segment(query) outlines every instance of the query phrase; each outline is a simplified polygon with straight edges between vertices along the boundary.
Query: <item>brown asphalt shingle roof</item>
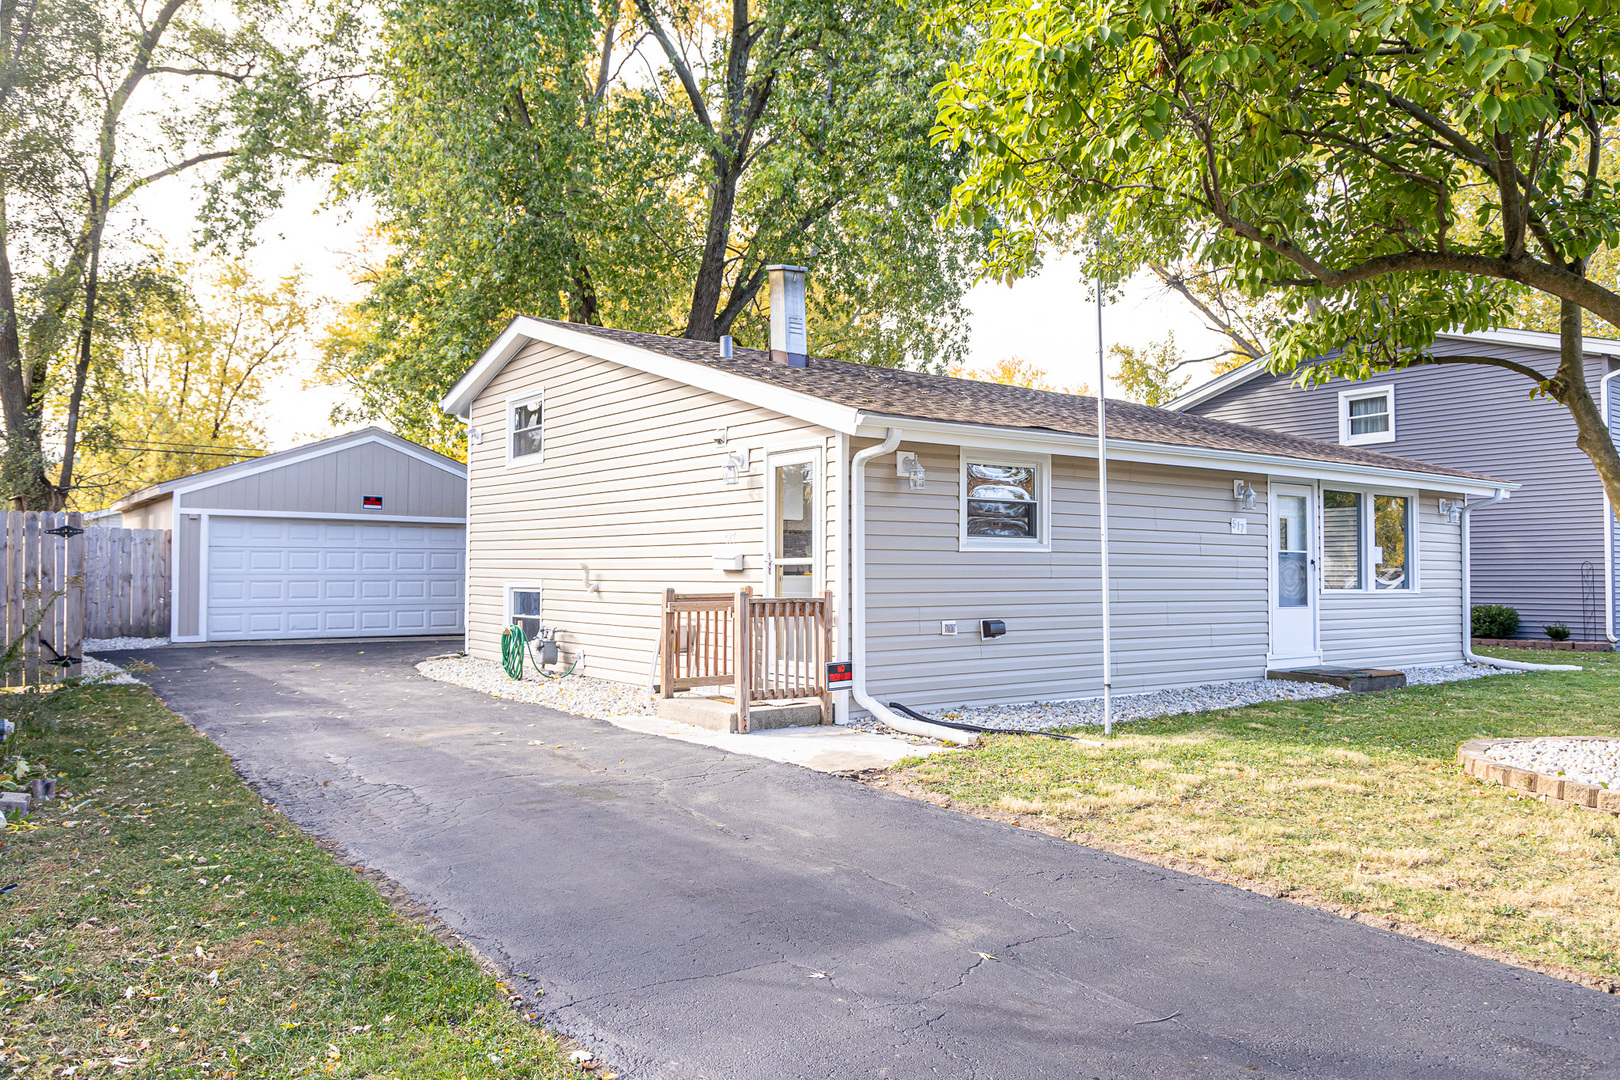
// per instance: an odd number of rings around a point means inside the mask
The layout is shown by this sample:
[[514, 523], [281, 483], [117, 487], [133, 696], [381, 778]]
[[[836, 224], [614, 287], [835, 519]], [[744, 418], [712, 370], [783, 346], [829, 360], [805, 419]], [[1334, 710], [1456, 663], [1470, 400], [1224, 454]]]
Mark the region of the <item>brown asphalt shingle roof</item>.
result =
[[[1096, 436], [1096, 398], [814, 357], [806, 368], [792, 368], [772, 361], [767, 351], [735, 347], [732, 360], [721, 360], [715, 343], [549, 320], [538, 320], [794, 391], [881, 416], [975, 424]], [[1389, 455], [1109, 398], [1107, 408], [1109, 437], [1136, 442], [1263, 454], [1324, 463], [1354, 465], [1490, 481], [1492, 477]]]

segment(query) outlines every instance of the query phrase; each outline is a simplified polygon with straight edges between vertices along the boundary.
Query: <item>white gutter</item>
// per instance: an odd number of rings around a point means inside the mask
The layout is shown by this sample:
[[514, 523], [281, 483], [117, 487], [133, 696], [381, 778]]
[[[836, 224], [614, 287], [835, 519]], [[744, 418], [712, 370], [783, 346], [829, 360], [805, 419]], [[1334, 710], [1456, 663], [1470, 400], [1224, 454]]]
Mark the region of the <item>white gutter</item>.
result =
[[[1604, 629], [1607, 640], [1613, 645], [1620, 640], [1616, 633], [1615, 620], [1614, 509], [1605, 490], [1604, 499], [1604, 547], [1605, 593], [1604, 602], [1605, 614]], [[1600, 382], [1600, 394], [1602, 418], [1606, 428], [1610, 426], [1611, 394], [1611, 381], [1620, 375], [1620, 368], [1605, 375]]]
[[1471, 662], [1509, 670], [1528, 671], [1583, 671], [1582, 666], [1536, 664], [1479, 656], [1472, 651], [1470, 519], [1472, 511], [1498, 504], [1508, 497], [1507, 490], [1500, 490], [1484, 501], [1466, 504], [1461, 511], [1461, 547], [1462, 649], [1465, 659]]
[[1111, 695], [1111, 635], [1110, 602], [1111, 598], [1106, 421], [1106, 377], [1103, 335], [1103, 281], [1097, 278], [1097, 353], [1098, 375], [1097, 410], [1097, 441], [1101, 624], [1102, 719], [1105, 736], [1111, 736], [1113, 723]]
[[852, 517], [849, 542], [852, 559], [851, 592], [852, 658], [854, 670], [851, 692], [856, 702], [884, 724], [896, 730], [959, 745], [973, 745], [978, 741], [975, 734], [920, 721], [899, 715], [874, 699], [866, 690], [867, 637], [866, 628], [866, 465], [871, 459], [895, 451], [903, 435], [898, 427], [889, 427], [882, 443], [857, 452], [851, 459]]

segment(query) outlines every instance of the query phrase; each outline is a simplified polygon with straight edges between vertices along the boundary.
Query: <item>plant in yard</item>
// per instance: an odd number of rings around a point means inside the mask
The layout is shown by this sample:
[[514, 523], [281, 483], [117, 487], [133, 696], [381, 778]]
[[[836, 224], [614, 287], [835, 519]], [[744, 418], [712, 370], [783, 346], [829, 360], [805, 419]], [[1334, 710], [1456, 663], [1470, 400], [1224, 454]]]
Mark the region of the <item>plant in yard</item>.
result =
[[[977, 50], [942, 83], [936, 139], [973, 157], [952, 204], [957, 220], [1003, 223], [992, 255], [1006, 276], [1029, 271], [1051, 246], [1082, 242], [1105, 285], [1182, 259], [1214, 269], [1249, 301], [1269, 304], [1269, 369], [1315, 383], [1337, 375], [1356, 380], [1415, 364], [1483, 363], [1525, 379], [1525, 390], [1563, 405], [1612, 502], [1620, 506], [1620, 459], [1586, 378], [1583, 317], [1620, 329], [1620, 287], [1587, 274], [1593, 256], [1620, 243], [1620, 164], [1612, 143], [1620, 115], [1613, 60], [1620, 51], [1620, 4], [1612, 0], [1536, 0], [1520, 3], [1441, 0], [1119, 0], [1055, 5], [1039, 0], [949, 0], [946, 21], [973, 29]], [[1515, 325], [1518, 306], [1538, 297], [1559, 307], [1560, 365], [1551, 374], [1506, 357], [1430, 355], [1437, 334]]]
[[1556, 622], [1543, 627], [1545, 634], [1550, 640], [1559, 642], [1567, 640], [1570, 636], [1570, 631], [1567, 625], [1561, 622]]
[[1481, 638], [1494, 639], [1512, 638], [1517, 632], [1520, 624], [1519, 614], [1516, 609], [1507, 605], [1473, 605], [1471, 617], [1472, 636]]

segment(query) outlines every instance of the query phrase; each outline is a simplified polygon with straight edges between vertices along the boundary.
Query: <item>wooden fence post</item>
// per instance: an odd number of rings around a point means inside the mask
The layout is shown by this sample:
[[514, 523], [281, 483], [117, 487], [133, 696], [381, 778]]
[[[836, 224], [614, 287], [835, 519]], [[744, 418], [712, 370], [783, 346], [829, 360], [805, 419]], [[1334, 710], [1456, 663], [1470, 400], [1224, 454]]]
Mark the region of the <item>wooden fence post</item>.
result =
[[[62, 602], [64, 606], [63, 637], [60, 647], [64, 655], [76, 658], [77, 662], [62, 668], [62, 677], [77, 678], [82, 676], [84, 609], [84, 532], [65, 537], [64, 552], [64, 582], [67, 592]], [[79, 512], [67, 513], [65, 524], [71, 529], [83, 529], [83, 514]]]
[[835, 722], [835, 712], [832, 694], [827, 682], [827, 665], [832, 662], [833, 651], [832, 594], [830, 590], [825, 590], [822, 595], [820, 644], [821, 648], [820, 662], [815, 673], [820, 690], [823, 724], [831, 724]]
[[39, 512], [24, 511], [24, 549], [25, 563], [23, 579], [23, 612], [24, 626], [29, 628], [25, 638], [24, 653], [24, 685], [38, 684], [39, 669], [39, 647], [37, 627], [40, 599], [40, 531]]
[[678, 646], [675, 640], [675, 616], [672, 609], [675, 592], [673, 588], [665, 588], [660, 617], [661, 636], [660, 647], [660, 694], [663, 699], [672, 698], [675, 667], [675, 653]]
[[734, 695], [737, 730], [742, 733], [750, 731], [750, 709], [752, 689], [751, 675], [752, 657], [751, 587], [743, 586], [737, 592], [734, 619], [736, 626], [735, 688]]

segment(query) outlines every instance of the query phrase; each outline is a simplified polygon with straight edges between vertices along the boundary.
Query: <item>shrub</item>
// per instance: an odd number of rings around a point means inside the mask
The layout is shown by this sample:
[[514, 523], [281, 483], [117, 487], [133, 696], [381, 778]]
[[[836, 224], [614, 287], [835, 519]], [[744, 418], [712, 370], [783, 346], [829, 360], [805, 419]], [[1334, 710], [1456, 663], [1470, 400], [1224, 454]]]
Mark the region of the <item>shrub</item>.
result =
[[1474, 637], [1493, 639], [1510, 638], [1517, 633], [1519, 626], [1519, 615], [1514, 607], [1503, 605], [1488, 605], [1475, 605], [1472, 609], [1472, 633]]
[[1566, 641], [1570, 636], [1570, 631], [1566, 624], [1557, 622], [1543, 627], [1545, 633], [1548, 638], [1554, 641]]

